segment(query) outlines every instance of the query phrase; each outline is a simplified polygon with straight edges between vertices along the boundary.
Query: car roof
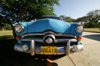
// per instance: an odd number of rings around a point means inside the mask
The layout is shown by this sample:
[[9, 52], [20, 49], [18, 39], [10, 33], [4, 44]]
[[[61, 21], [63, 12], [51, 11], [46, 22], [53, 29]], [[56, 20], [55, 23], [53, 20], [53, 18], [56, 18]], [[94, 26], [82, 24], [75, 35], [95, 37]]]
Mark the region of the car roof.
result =
[[40, 16], [43, 17], [58, 17], [58, 16], [46, 15], [44, 16]]
[[43, 17], [49, 17], [47, 18], [52, 17], [62, 18], [60, 19], [63, 20], [63, 18], [61, 17], [56, 16], [52, 15], [46, 15], [44, 16], [40, 16]]

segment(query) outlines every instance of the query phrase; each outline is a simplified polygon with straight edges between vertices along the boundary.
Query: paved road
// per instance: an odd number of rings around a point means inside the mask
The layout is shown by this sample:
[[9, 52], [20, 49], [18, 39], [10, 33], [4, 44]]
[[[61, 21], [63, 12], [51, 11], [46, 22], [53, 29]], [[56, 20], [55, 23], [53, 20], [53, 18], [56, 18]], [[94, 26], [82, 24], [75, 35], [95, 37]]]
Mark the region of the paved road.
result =
[[68, 56], [64, 56], [58, 59], [54, 60], [53, 61], [57, 63], [58, 66], [100, 66], [100, 33], [85, 32], [83, 34], [83, 38], [82, 42], [84, 46], [84, 50], [80, 52], [72, 53]]

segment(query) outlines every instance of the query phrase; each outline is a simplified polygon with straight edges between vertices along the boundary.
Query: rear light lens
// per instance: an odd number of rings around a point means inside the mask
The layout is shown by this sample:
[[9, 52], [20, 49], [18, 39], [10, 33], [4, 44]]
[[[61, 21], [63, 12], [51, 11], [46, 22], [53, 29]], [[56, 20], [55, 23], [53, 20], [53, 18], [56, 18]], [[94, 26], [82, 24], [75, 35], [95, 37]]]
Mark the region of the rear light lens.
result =
[[17, 37], [16, 35], [16, 39], [19, 40], [22, 38], [18, 35]]
[[79, 41], [83, 39], [82, 38], [81, 36], [78, 36], [78, 39]]

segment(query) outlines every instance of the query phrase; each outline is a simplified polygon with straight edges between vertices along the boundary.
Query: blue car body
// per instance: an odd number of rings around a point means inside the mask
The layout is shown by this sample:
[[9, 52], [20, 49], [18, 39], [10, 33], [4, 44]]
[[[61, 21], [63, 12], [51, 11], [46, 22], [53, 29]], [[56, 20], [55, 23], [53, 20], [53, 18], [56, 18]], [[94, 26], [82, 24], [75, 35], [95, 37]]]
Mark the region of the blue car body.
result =
[[[82, 38], [82, 33], [77, 33], [76, 31], [76, 27], [80, 25], [81, 24], [75, 23], [71, 23], [65, 22], [61, 20], [53, 19], [49, 18], [43, 19], [32, 22], [20, 22], [19, 24], [23, 26], [24, 27], [23, 32], [19, 33], [16, 32], [16, 36], [19, 36], [17, 35], [21, 36], [21, 39], [23, 38], [23, 36], [30, 34], [31, 35], [35, 33], [35, 34], [40, 33], [42, 33], [47, 32], [49, 33], [46, 34], [51, 34], [49, 32], [47, 31], [50, 31], [57, 34], [61, 34], [74, 35], [76, 40], [76, 42], [70, 42], [70, 51], [73, 46], [77, 46], [77, 51], [80, 50], [84, 49], [83, 48], [83, 46], [80, 40], [79, 41], [77, 40], [78, 36], [81, 36]], [[17, 43], [14, 48], [15, 48], [16, 51], [26, 52], [27, 53], [31, 53], [31, 55], [40, 54], [40, 47], [43, 46], [48, 46], [48, 45], [47, 45], [42, 42], [43, 43], [37, 42], [36, 43], [33, 39], [35, 45], [33, 46], [35, 46], [35, 50], [33, 52], [32, 50], [30, 51], [31, 44], [32, 42], [31, 41], [23, 40], [17, 40], [18, 41], [18, 45]], [[57, 43], [58, 44], [55, 43], [51, 45], [50, 44], [49, 46], [64, 47], [61, 49], [57, 50], [57, 54], [56, 55], [62, 54], [66, 54], [66, 50], [68, 51], [69, 50], [65, 49], [66, 48], [66, 44], [67, 40], [66, 42], [60, 42], [59, 44]], [[28, 46], [28, 50], [26, 51], [23, 50], [23, 45], [27, 45]], [[45, 33], [44, 35], [46, 35]], [[80, 47], [81, 45], [81, 49]], [[18, 49], [19, 48], [21, 49]]]

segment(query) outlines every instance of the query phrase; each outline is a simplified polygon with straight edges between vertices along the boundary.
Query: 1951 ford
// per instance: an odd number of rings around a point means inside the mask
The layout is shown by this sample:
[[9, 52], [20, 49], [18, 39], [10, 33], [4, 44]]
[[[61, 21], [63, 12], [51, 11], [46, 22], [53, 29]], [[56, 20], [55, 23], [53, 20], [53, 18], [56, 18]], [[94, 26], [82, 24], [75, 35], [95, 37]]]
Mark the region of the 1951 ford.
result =
[[33, 57], [35, 54], [46, 55], [60, 55], [64, 54], [69, 55], [70, 52], [74, 52], [78, 51], [83, 50], [83, 46], [81, 42], [83, 30], [83, 26], [77, 23], [72, 23], [64, 22], [61, 17], [47, 16], [43, 16], [45, 17], [42, 17], [36, 21], [32, 22], [20, 22], [17, 24], [16, 24], [15, 28], [16, 36], [17, 44], [15, 44], [14, 49], [17, 51], [21, 52], [30, 53]]

